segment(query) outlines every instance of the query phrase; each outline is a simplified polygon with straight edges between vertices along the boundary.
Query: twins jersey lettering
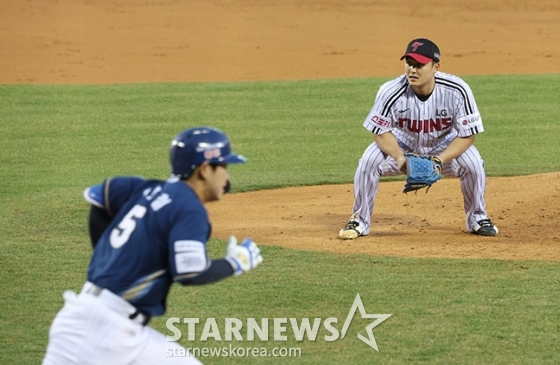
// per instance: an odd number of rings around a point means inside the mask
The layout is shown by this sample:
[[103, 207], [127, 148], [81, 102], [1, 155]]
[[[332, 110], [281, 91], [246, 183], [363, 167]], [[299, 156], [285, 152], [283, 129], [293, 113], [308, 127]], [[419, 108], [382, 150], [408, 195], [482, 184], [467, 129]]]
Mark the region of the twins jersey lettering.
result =
[[408, 83], [405, 74], [382, 85], [378, 91], [374, 105], [362, 125], [371, 132], [379, 135], [390, 131], [410, 150], [422, 154], [427, 154], [448, 144], [456, 137], [467, 137], [484, 131], [482, 120], [470, 87], [460, 77], [442, 72], [436, 72], [435, 77], [435, 87], [431, 95], [424, 101], [420, 100]]

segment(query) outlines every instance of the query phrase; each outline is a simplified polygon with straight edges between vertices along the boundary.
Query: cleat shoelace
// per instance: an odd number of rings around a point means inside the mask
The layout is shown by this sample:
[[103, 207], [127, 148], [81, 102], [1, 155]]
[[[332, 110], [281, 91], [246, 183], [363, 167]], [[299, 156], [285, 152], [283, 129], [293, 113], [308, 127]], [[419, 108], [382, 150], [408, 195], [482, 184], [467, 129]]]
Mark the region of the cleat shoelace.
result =
[[482, 220], [477, 223], [482, 227], [493, 227], [493, 223], [488, 219], [484, 219], [486, 220]]
[[346, 225], [345, 230], [356, 230], [354, 229], [360, 225], [357, 222], [353, 221], [351, 222], [350, 222]]

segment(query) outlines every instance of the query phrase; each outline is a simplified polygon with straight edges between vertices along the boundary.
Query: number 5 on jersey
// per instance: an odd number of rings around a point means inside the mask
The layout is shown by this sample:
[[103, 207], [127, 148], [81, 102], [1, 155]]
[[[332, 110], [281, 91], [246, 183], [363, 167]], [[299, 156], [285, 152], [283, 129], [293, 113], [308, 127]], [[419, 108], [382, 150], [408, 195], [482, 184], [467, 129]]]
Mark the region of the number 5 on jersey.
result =
[[147, 208], [141, 205], [136, 205], [130, 210], [116, 228], [111, 231], [110, 239], [110, 243], [113, 248], [117, 249], [123, 246], [128, 240], [131, 234], [136, 227], [136, 221], [134, 218], [140, 219], [146, 214]]

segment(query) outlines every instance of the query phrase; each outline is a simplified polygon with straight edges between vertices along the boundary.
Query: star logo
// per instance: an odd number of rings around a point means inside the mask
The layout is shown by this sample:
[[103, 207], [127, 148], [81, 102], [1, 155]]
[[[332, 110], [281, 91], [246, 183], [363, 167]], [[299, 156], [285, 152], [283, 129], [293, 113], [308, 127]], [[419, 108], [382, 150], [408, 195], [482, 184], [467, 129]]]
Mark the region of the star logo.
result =
[[368, 337], [363, 336], [362, 334], [358, 333], [357, 337], [362, 341], [374, 349], [379, 352], [378, 346], [373, 333], [373, 329], [391, 316], [393, 314], [370, 314], [366, 313], [365, 309], [360, 296], [358, 292], [347, 317], [344, 323], [342, 330], [341, 339], [343, 339], [355, 314], [358, 309], [362, 318], [374, 319], [376, 320], [365, 327]]

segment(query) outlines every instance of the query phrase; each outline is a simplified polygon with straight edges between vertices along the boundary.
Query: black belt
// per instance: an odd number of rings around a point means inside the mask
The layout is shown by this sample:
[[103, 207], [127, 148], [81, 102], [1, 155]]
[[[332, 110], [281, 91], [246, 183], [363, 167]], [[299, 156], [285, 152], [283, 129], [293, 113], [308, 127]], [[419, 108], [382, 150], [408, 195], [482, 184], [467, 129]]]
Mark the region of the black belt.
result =
[[150, 320], [151, 318], [149, 315], [137, 308], [136, 307], [136, 311], [129, 316], [129, 317], [133, 322], [138, 323], [144, 326], [146, 326]]
[[[130, 319], [134, 322], [140, 324], [144, 326], [147, 325], [151, 318], [148, 314], [141, 310], [135, 307], [135, 312], [129, 315], [129, 319]], [[88, 288], [86, 292], [95, 296], [99, 296], [103, 290], [107, 290], [103, 288], [96, 285], [92, 283], [92, 285]]]

